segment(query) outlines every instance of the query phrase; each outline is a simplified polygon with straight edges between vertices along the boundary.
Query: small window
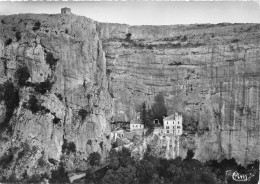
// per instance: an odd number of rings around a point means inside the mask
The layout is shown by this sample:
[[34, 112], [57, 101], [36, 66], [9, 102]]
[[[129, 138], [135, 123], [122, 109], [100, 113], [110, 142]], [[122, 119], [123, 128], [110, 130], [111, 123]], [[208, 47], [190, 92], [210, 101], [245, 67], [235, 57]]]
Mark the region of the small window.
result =
[[182, 127], [178, 126], [177, 125], [177, 129], [180, 129]]
[[167, 133], [169, 133], [169, 130], [167, 130]]
[[140, 126], [141, 128], [141, 125]]
[[178, 123], [179, 125], [179, 120]]
[[168, 122], [167, 123], [168, 125]]

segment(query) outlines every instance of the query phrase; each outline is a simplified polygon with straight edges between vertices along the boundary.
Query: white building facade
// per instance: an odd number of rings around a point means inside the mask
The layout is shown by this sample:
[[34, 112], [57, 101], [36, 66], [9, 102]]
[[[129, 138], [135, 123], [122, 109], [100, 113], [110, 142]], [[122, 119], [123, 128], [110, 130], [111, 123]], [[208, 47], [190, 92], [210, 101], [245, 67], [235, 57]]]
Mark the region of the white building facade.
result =
[[181, 114], [175, 113], [171, 115], [167, 117], [166, 116], [163, 120], [164, 132], [166, 134], [181, 135], [183, 131], [183, 125], [182, 127], [183, 119], [183, 118]]
[[135, 119], [137, 120], [132, 120], [130, 123], [130, 131], [140, 130], [144, 129], [144, 125], [141, 121], [140, 119]]

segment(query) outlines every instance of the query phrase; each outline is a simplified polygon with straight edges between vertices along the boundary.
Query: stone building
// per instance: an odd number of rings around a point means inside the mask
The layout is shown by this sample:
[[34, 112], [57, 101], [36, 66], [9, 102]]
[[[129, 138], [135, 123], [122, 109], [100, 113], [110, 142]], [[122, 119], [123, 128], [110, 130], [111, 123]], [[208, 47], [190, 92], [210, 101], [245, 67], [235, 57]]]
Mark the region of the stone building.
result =
[[130, 131], [141, 130], [145, 129], [144, 128], [144, 125], [141, 120], [142, 119], [134, 119], [136, 120], [131, 120], [130, 125]]
[[70, 15], [71, 13], [71, 9], [66, 7], [65, 7], [61, 9], [61, 14], [65, 14]]
[[183, 125], [182, 127], [183, 119], [183, 118], [181, 114], [175, 113], [169, 116], [164, 118], [163, 121], [164, 130], [165, 134], [181, 135], [183, 130]]
[[111, 136], [113, 141], [116, 141], [118, 139], [116, 138], [121, 138], [121, 140], [124, 136], [124, 132], [125, 132], [122, 128], [118, 128], [114, 130], [110, 133], [110, 137]]

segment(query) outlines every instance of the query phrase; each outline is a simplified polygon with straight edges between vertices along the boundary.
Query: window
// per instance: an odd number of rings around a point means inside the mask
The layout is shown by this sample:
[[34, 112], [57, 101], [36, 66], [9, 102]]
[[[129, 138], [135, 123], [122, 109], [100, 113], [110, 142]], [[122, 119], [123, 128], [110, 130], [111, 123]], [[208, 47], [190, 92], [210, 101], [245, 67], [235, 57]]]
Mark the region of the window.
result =
[[179, 120], [178, 123], [179, 125]]
[[141, 128], [141, 125], [140, 126]]
[[167, 133], [169, 133], [169, 130], [167, 130]]
[[168, 122], [167, 123], [168, 125]]
[[177, 125], [177, 129], [180, 129], [182, 127], [178, 126]]
[[166, 126], [166, 129], [169, 129], [169, 126]]

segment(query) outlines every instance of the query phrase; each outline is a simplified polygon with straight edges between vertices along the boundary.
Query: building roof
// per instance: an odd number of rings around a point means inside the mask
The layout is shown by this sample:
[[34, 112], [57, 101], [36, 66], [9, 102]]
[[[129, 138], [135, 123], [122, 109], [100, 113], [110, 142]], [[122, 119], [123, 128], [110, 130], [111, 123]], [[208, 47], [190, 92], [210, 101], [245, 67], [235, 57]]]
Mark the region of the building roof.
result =
[[171, 120], [175, 119], [175, 114], [173, 114], [167, 117], [164, 117], [164, 120]]
[[143, 124], [140, 119], [133, 119], [135, 120], [131, 120], [130, 123], [131, 124]]
[[164, 118], [164, 120], [174, 120], [176, 116], [177, 115], [181, 115], [177, 113], [173, 113], [175, 114], [171, 114], [170, 116]]
[[120, 132], [125, 130], [120, 127], [119, 127], [115, 129], [111, 132]]

